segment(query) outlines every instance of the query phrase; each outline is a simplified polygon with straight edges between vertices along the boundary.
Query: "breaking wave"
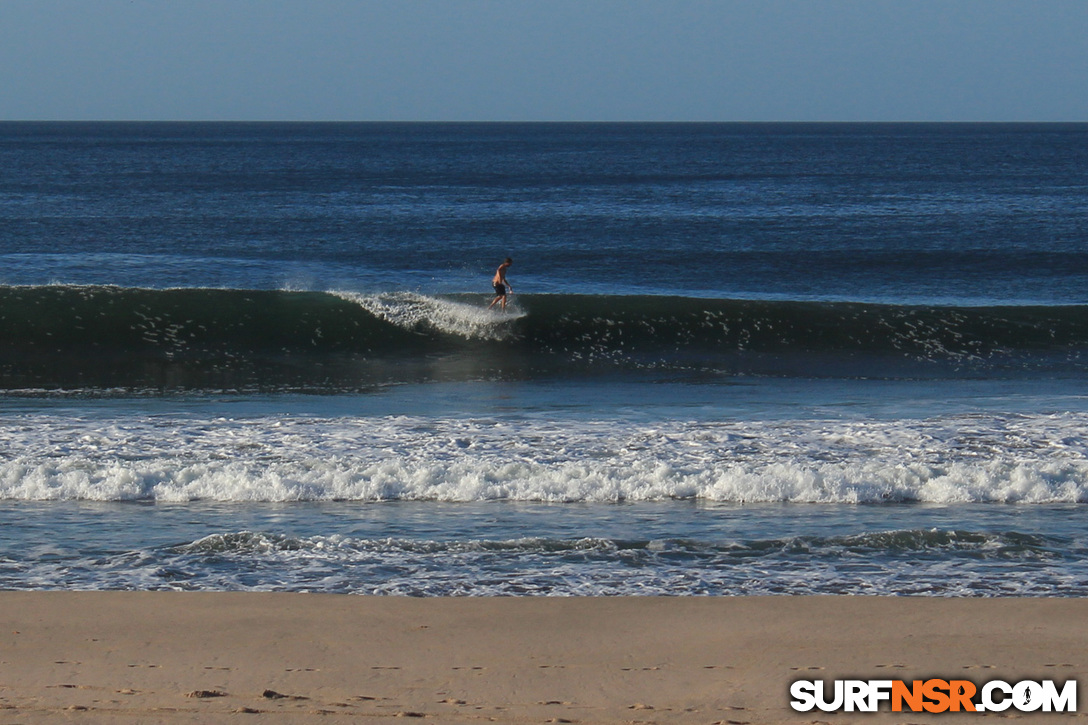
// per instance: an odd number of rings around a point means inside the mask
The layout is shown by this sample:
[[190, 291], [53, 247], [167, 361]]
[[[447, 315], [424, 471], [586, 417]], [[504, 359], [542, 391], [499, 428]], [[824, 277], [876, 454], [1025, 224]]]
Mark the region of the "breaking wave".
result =
[[689, 422], [617, 425], [615, 421], [559, 421], [407, 417], [207, 419], [157, 416], [144, 421], [125, 418], [112, 421], [43, 415], [8, 416], [0, 427], [0, 499], [181, 502], [432, 501], [632, 502], [683, 499], [719, 502], [772, 502], [850, 504], [914, 502], [1047, 504], [1088, 502], [1088, 413], [1021, 416], [957, 416], [921, 420]]
[[1088, 351], [1088, 307], [929, 307], [820, 302], [761, 301], [642, 296], [522, 295], [507, 313], [487, 309], [486, 296], [431, 296], [405, 292], [378, 294], [220, 289], [148, 289], [59, 285], [42, 287], [0, 287], [0, 388], [11, 390], [97, 389], [346, 390], [386, 383], [437, 379], [556, 378], [612, 373], [835, 377], [1000, 376], [1055, 372], [1082, 376]]

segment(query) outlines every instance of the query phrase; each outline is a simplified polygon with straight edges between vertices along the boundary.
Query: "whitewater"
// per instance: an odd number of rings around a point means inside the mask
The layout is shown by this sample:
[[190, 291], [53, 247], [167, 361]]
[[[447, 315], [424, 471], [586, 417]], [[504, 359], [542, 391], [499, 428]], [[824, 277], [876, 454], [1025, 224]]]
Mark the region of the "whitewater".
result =
[[782, 502], [820, 504], [904, 503], [1088, 503], [1088, 413], [1073, 414], [998, 416], [975, 415], [892, 421], [797, 420], [713, 422], [596, 420], [410, 416], [311, 418], [276, 416], [239, 419], [157, 416], [148, 419], [25, 415], [0, 419], [0, 498], [30, 501], [277, 502], [310, 501], [497, 501], [613, 503], [683, 499], [736, 503]]

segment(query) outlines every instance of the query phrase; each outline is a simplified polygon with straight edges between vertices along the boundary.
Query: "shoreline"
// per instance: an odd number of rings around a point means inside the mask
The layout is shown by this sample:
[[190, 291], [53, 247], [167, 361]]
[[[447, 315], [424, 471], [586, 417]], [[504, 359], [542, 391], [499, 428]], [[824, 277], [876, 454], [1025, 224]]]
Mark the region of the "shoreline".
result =
[[[391, 716], [438, 722], [718, 723], [911, 722], [978, 720], [975, 714], [792, 712], [788, 686], [794, 679], [910, 679], [938, 677], [974, 680], [1067, 679], [1081, 676], [1088, 663], [1088, 598], [969, 599], [853, 596], [538, 598], [411, 598], [313, 594], [210, 592], [0, 592], [0, 723], [66, 719], [73, 722], [249, 722], [265, 718], [280, 723], [384, 722]], [[1020, 721], [1052, 721], [1062, 715], [1023, 713]]]

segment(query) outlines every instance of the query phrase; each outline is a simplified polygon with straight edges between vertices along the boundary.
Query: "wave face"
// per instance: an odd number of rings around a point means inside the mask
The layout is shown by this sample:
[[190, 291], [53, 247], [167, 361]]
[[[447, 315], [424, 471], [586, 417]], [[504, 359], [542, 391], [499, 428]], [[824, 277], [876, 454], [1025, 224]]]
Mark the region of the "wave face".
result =
[[1088, 348], [1088, 307], [948, 307], [642, 296], [520, 295], [507, 313], [486, 310], [487, 297], [220, 289], [144, 289], [92, 286], [0, 287], [0, 384], [5, 389], [76, 389], [347, 390], [392, 382], [574, 376], [602, 373], [624, 373], [830, 377], [1001, 376], [1050, 371], [1082, 375]]

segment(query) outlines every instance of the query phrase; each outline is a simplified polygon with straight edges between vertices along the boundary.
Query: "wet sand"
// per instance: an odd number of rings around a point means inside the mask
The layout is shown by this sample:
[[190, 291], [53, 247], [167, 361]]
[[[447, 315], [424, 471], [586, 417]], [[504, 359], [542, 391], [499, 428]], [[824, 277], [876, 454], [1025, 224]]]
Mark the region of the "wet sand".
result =
[[[372, 723], [395, 717], [441, 723], [900, 723], [1006, 721], [1009, 714], [797, 713], [790, 710], [788, 687], [796, 679], [872, 678], [1065, 679], [1082, 675], [1088, 665], [1088, 599], [956, 599], [845, 597], [639, 598], [411, 598], [262, 593], [4, 592], [0, 594], [0, 723], [66, 722], [107, 723]], [[1022, 714], [1015, 722], [1070, 722], [1068, 714]]]

